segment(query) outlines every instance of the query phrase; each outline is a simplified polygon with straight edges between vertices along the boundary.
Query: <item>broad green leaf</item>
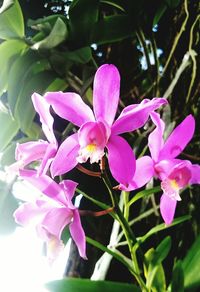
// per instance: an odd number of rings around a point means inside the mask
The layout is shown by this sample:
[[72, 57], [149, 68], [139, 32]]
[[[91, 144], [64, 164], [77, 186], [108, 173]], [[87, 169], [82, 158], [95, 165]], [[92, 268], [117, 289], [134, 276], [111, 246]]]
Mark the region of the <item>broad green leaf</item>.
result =
[[0, 15], [0, 38], [3, 39], [17, 38], [17, 37], [21, 38], [24, 37], [24, 21], [22, 13], [21, 8], [17, 0], [15, 0], [13, 5], [6, 10], [2, 13]]
[[199, 291], [194, 289], [200, 288], [200, 274], [199, 270], [200, 264], [200, 235], [199, 235], [192, 246], [189, 250], [187, 254], [182, 263], [182, 265], [184, 273], [184, 285], [185, 291]]
[[0, 44], [0, 69], [1, 67], [0, 74], [0, 95], [6, 89], [7, 89], [8, 78], [9, 71], [12, 63], [16, 57], [17, 55], [19, 58], [19, 54], [25, 49], [26, 45], [23, 41], [15, 39], [11, 40], [7, 40]]
[[91, 48], [89, 47], [86, 47], [76, 50], [64, 53], [65, 58], [76, 63], [84, 64], [88, 62], [89, 62], [92, 57]]
[[175, 265], [174, 269], [173, 270], [172, 281], [171, 288], [171, 292], [184, 292], [184, 274], [182, 265], [181, 261], [178, 261]]
[[12, 143], [8, 145], [9, 146], [5, 148], [7, 149], [4, 149], [2, 156], [0, 160], [1, 167], [2, 166], [7, 166], [15, 162], [15, 156], [16, 142], [12, 142]]
[[0, 234], [7, 234], [13, 232], [16, 226], [16, 224], [13, 217], [13, 213], [16, 209], [18, 207], [18, 203], [14, 196], [12, 195], [11, 190], [11, 185], [8, 184], [2, 181], [0, 181]]
[[48, 36], [44, 38], [44, 39], [40, 41], [35, 43], [32, 47], [32, 49], [38, 50], [39, 49], [51, 49], [57, 46], [67, 39], [68, 33], [67, 27], [65, 23], [60, 17], [58, 17], [56, 22]]
[[14, 4], [15, 0], [4, 0], [2, 6], [0, 8], [0, 14], [7, 10], [8, 9]]
[[68, 86], [68, 85], [65, 80], [58, 78], [57, 78], [47, 87], [46, 91], [49, 92], [64, 91]]
[[26, 85], [27, 79], [31, 78], [33, 74], [33, 67], [37, 65], [41, 62], [40, 58], [37, 53], [37, 52], [30, 50], [29, 51], [18, 58], [16, 60], [13, 64], [10, 70], [8, 78], [8, 102], [12, 113], [14, 113], [15, 106], [17, 102], [18, 96], [22, 88]]
[[1, 110], [0, 115], [0, 123], [1, 127], [0, 136], [0, 151], [3, 151], [12, 140], [17, 133], [19, 129], [19, 127], [18, 122], [13, 119], [9, 113], [3, 112]]
[[46, 286], [50, 292], [103, 292], [123, 292], [121, 291], [130, 292], [137, 292], [141, 291], [140, 288], [135, 285], [130, 284], [122, 283], [107, 281], [92, 281], [88, 279], [67, 278], [69, 279], [64, 279], [50, 282], [46, 284]]
[[91, 42], [93, 43], [102, 44], [114, 42], [122, 40], [126, 38], [134, 35], [135, 31], [134, 23], [128, 15], [115, 15], [113, 16], [108, 16], [101, 20], [97, 22], [94, 26], [94, 27], [91, 38]]
[[46, 89], [52, 82], [55, 78], [55, 74], [54, 74], [50, 71], [42, 71], [44, 72], [40, 72], [37, 74], [33, 75], [30, 79], [26, 80], [25, 85], [21, 90], [18, 97], [15, 109], [14, 115], [20, 126], [21, 130], [25, 133], [30, 130], [33, 122], [33, 119], [35, 115], [35, 111], [32, 104], [31, 95], [35, 92], [42, 94], [44, 93]]
[[149, 189], [144, 190], [137, 193], [128, 203], [128, 205], [129, 207], [138, 200], [142, 198], [150, 195], [161, 191], [161, 189], [159, 185], [158, 187], [156, 187]]
[[155, 250], [154, 256], [151, 262], [152, 265], [154, 266], [158, 265], [165, 259], [169, 252], [171, 247], [171, 238], [168, 236], [162, 240], [160, 244], [159, 244]]
[[28, 20], [27, 24], [29, 27], [33, 27], [33, 28], [38, 25], [46, 23], [48, 23], [53, 27], [59, 17], [61, 19], [64, 21], [66, 20], [66, 17], [60, 14], [52, 14], [54, 15], [45, 16], [47, 17], [39, 18], [34, 20], [30, 19]]
[[75, 43], [76, 47], [81, 47], [89, 43], [91, 31], [98, 18], [99, 4], [99, 0], [74, 0], [70, 6], [69, 11], [69, 16], [70, 36], [70, 40]]

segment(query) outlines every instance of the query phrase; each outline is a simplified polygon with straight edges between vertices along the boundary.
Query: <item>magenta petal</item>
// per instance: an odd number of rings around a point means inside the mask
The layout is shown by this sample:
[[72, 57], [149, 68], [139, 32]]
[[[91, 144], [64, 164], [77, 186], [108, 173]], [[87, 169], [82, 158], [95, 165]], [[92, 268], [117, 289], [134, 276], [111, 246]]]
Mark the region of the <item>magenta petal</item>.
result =
[[156, 162], [157, 160], [158, 162], [159, 153], [162, 148], [164, 143], [163, 136], [165, 125], [159, 114], [155, 112], [152, 112], [150, 115], [152, 120], [156, 127], [153, 132], [149, 135], [148, 140], [148, 144], [152, 159]]
[[170, 159], [174, 158], [180, 154], [192, 138], [194, 133], [195, 127], [195, 121], [192, 115], [188, 115], [183, 121], [183, 122], [176, 127], [168, 138], [163, 148], [160, 153], [159, 157], [160, 161], [162, 159]]
[[47, 92], [44, 97], [47, 101], [53, 108], [56, 113], [61, 117], [65, 119], [78, 126], [80, 126], [86, 122], [95, 120], [93, 113], [90, 107], [84, 103], [80, 96], [78, 94], [69, 92], [65, 93], [61, 92]]
[[175, 211], [177, 202], [176, 200], [172, 199], [168, 196], [164, 194], [161, 196], [160, 205], [160, 211], [163, 219], [166, 225], [167, 225], [171, 224], [174, 218]]
[[70, 209], [58, 207], [51, 207], [41, 222], [37, 227], [37, 233], [38, 231], [40, 237], [43, 237], [44, 240], [48, 240], [45, 238], [45, 234], [47, 231], [47, 236], [48, 238], [48, 232], [50, 235], [54, 235], [56, 238], [60, 239], [61, 238], [61, 234], [65, 226], [69, 224], [71, 221], [73, 214], [73, 213]]
[[137, 129], [141, 127], [145, 124], [149, 117], [149, 114], [153, 111], [157, 109], [161, 106], [167, 103], [166, 99], [162, 98], [154, 98], [151, 100], [144, 100], [139, 104], [135, 105], [131, 105], [125, 108], [122, 112], [118, 118], [114, 123], [112, 129], [112, 133], [115, 134], [119, 134], [132, 131]]
[[97, 71], [94, 78], [93, 95], [93, 102], [94, 112], [97, 120], [103, 120], [105, 121], [111, 126], [115, 117], [118, 105], [119, 100], [120, 82], [120, 76], [118, 70], [114, 65], [104, 64]]
[[74, 168], [77, 164], [78, 163], [76, 157], [77, 159], [79, 149], [80, 147], [78, 143], [78, 135], [77, 133], [70, 136], [61, 144], [53, 161], [51, 165], [51, 173], [54, 178], [57, 175], [61, 175], [69, 171]]
[[50, 106], [44, 98], [44, 97], [36, 93], [35, 92], [32, 96], [32, 101], [35, 109], [38, 113], [40, 117], [40, 120], [42, 124], [42, 128], [49, 142], [53, 143], [53, 144], [57, 145], [57, 142], [55, 136], [54, 137], [53, 124], [54, 120], [50, 113]]
[[120, 184], [126, 186], [124, 187], [128, 187], [131, 182], [135, 172], [135, 164], [136, 166], [135, 157], [133, 151], [129, 144], [122, 137], [116, 136], [111, 136], [107, 145], [108, 153], [108, 163], [109, 161], [110, 170], [113, 176]]
[[65, 195], [62, 188], [53, 180], [49, 177], [50, 176], [44, 175], [38, 176], [36, 171], [30, 170], [20, 170], [20, 177], [21, 177], [26, 180], [39, 190], [45, 195], [50, 198], [58, 202], [60, 202], [64, 204], [65, 205], [66, 204], [66, 200]]
[[52, 160], [56, 154], [57, 148], [58, 147], [54, 144], [49, 144], [47, 148], [41, 163], [39, 168], [38, 171], [38, 175], [45, 174], [46, 174], [47, 171], [52, 161]]
[[13, 215], [15, 219], [16, 222], [24, 227], [29, 225], [34, 222], [35, 222], [35, 218], [41, 218], [45, 215], [46, 211], [46, 210], [45, 206], [44, 208], [45, 202], [38, 200], [33, 203], [31, 202], [24, 203], [19, 206], [15, 211]]
[[154, 174], [154, 167], [152, 159], [148, 156], [144, 156], [136, 160], [136, 170], [133, 179], [134, 183], [136, 187], [134, 188], [139, 188], [143, 186], [150, 181]]
[[78, 211], [79, 210], [74, 210], [73, 213], [73, 221], [69, 226], [70, 231], [72, 238], [77, 246], [79, 253], [82, 258], [87, 259], [86, 254], [86, 240], [84, 231], [81, 224], [80, 217]]
[[191, 173], [192, 175], [190, 180], [190, 184], [200, 184], [200, 165], [196, 164], [191, 165], [191, 169], [190, 167]]

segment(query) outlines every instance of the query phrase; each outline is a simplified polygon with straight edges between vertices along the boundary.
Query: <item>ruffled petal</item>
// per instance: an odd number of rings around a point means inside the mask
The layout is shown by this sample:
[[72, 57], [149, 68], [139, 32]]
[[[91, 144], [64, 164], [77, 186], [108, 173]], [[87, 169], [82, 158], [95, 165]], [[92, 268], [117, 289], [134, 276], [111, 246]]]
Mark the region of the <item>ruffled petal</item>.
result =
[[74, 210], [73, 213], [73, 220], [71, 224], [69, 226], [70, 231], [72, 238], [77, 246], [79, 253], [82, 258], [87, 259], [86, 254], [86, 242], [85, 233], [82, 227], [79, 212], [78, 214], [78, 210]]
[[131, 182], [135, 172], [136, 163], [134, 154], [132, 149], [128, 143], [122, 137], [116, 136], [111, 136], [107, 145], [108, 153], [108, 159], [110, 170], [114, 178], [120, 183], [121, 187], [129, 188], [128, 187]]
[[161, 106], [167, 103], [166, 99], [162, 98], [154, 98], [151, 100], [145, 99], [139, 104], [135, 105], [131, 105], [125, 108], [122, 112], [118, 118], [114, 123], [112, 127], [112, 134], [119, 134], [127, 132], [133, 131], [141, 127], [145, 124], [149, 117], [149, 114], [153, 111], [157, 109]]
[[54, 144], [49, 144], [47, 148], [41, 163], [39, 168], [38, 171], [38, 175], [46, 174], [51, 163], [53, 158], [55, 157], [57, 150], [57, 146]]
[[50, 168], [51, 172], [51, 175], [54, 177], [58, 175], [61, 175], [71, 170], [76, 166], [78, 162], [77, 161], [78, 154], [80, 147], [78, 141], [78, 135], [77, 133], [70, 136], [61, 144], [53, 161]]
[[53, 129], [53, 124], [54, 120], [51, 114], [50, 113], [50, 106], [44, 98], [44, 97], [36, 93], [35, 92], [32, 96], [32, 101], [35, 109], [39, 115], [40, 116], [40, 120], [42, 124], [42, 128], [49, 142], [53, 143], [53, 144], [57, 145], [57, 141], [56, 140]]
[[194, 133], [195, 127], [195, 121], [192, 115], [190, 115], [185, 118], [183, 122], [176, 127], [168, 138], [165, 144], [160, 153], [159, 157], [160, 161], [162, 159], [170, 159], [174, 158], [180, 154], [181, 153], [192, 138]]
[[152, 120], [156, 127], [153, 132], [149, 135], [148, 140], [148, 144], [152, 159], [156, 162], [157, 160], [158, 162], [159, 153], [162, 148], [164, 144], [163, 136], [165, 125], [159, 114], [155, 112], [152, 112], [150, 115]]
[[93, 95], [93, 102], [94, 112], [97, 120], [103, 120], [105, 121], [111, 126], [115, 117], [119, 101], [120, 81], [120, 76], [118, 70], [114, 65], [108, 64], [103, 64], [97, 71], [94, 78]]
[[90, 107], [84, 103], [82, 99], [78, 94], [69, 92], [64, 93], [62, 92], [47, 92], [44, 97], [47, 101], [53, 108], [56, 113], [61, 117], [74, 124], [75, 125], [80, 126], [86, 122], [95, 120], [93, 113]]
[[174, 218], [175, 211], [177, 203], [178, 202], [174, 199], [171, 199], [171, 198], [164, 194], [161, 196], [160, 205], [160, 211], [163, 219], [166, 225], [167, 225], [171, 224]]

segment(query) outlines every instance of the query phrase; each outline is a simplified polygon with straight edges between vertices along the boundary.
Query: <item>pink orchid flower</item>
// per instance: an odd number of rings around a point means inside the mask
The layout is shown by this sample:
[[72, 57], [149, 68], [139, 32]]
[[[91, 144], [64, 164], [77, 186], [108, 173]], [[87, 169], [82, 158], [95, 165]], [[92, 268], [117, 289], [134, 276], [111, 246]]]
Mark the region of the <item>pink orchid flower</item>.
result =
[[163, 135], [165, 127], [165, 124], [158, 113], [153, 112], [151, 115], [152, 120], [156, 127], [154, 131], [149, 135], [148, 142], [151, 155], [154, 165], [154, 169], [152, 169], [152, 176], [154, 175], [160, 179], [163, 192], [160, 203], [160, 208], [161, 214], [166, 224], [170, 224], [173, 220], [177, 203], [177, 201], [181, 201], [180, 191], [189, 184], [200, 184], [200, 165], [194, 164], [187, 160], [183, 160], [175, 158], [182, 152], [193, 136], [195, 128], [195, 121], [192, 115], [187, 116], [182, 123], [177, 126], [164, 143]]
[[58, 184], [45, 174], [38, 177], [37, 172], [30, 170], [20, 170], [20, 176], [39, 190], [44, 195], [34, 201], [35, 202], [26, 202], [19, 206], [19, 207], [14, 213], [14, 217], [17, 223], [23, 226], [33, 225], [39, 237], [47, 243], [49, 260], [54, 260], [62, 247], [61, 235], [64, 228], [68, 225], [72, 237], [78, 248], [80, 256], [86, 259], [86, 243], [85, 234], [81, 224], [80, 217], [78, 210], [72, 203], [71, 201], [74, 195], [75, 190], [77, 186], [76, 182], [69, 180], [64, 180], [59, 184]]
[[36, 111], [39, 115], [42, 126], [43, 131], [47, 138], [48, 142], [43, 140], [35, 141], [31, 141], [17, 145], [15, 153], [15, 157], [17, 162], [13, 164], [8, 167], [8, 171], [12, 171], [17, 172], [22, 169], [27, 165], [34, 161], [42, 161], [38, 170], [38, 174], [46, 173], [47, 170], [52, 160], [56, 153], [58, 147], [56, 139], [54, 135], [53, 128], [53, 123], [54, 121], [52, 116], [50, 113], [50, 106], [43, 97], [36, 93], [32, 94], [32, 100], [34, 107]]
[[[53, 108], [56, 113], [61, 117], [67, 120], [80, 128], [78, 132], [68, 137], [61, 145], [51, 165], [51, 172], [52, 176], [61, 175], [71, 170], [79, 163], [83, 163], [90, 159], [90, 163], [98, 163], [105, 154], [105, 148], [107, 149], [109, 166], [113, 177], [120, 183], [119, 188], [127, 190], [135, 187], [135, 183], [133, 179], [136, 167], [136, 160], [132, 149], [124, 138], [120, 137], [120, 134], [136, 130], [144, 125], [148, 119], [150, 113], [166, 103], [165, 98], [155, 98], [151, 100], [145, 99], [139, 104], [130, 105], [125, 108], [115, 122], [114, 121], [119, 102], [120, 80], [120, 76], [117, 68], [113, 65], [103, 64], [97, 71], [94, 78], [93, 95], [93, 102], [94, 114], [91, 109], [81, 98], [78, 94], [70, 92], [65, 93], [61, 92], [50, 92], [45, 94], [45, 99]], [[140, 165], [145, 162], [145, 158], [139, 162]], [[142, 183], [146, 180], [143, 179]]]

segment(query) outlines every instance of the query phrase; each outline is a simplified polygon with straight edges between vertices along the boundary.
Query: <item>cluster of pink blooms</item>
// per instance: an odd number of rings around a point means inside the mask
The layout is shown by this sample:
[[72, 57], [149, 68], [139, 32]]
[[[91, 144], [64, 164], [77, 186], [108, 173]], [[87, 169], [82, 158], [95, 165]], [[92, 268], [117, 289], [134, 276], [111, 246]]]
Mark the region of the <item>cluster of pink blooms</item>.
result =
[[[162, 217], [166, 224], [170, 224], [173, 220], [177, 201], [181, 200], [179, 191], [189, 184], [200, 183], [200, 165], [193, 165], [189, 160], [182, 160], [177, 157], [184, 149], [194, 134], [195, 124], [194, 118], [190, 115], [185, 118], [182, 123], [177, 126], [165, 142], [163, 138], [165, 124], [156, 110], [168, 102], [163, 98], [144, 99], [140, 104], [134, 104], [126, 106], [115, 121], [115, 116], [118, 108], [120, 88], [120, 74], [114, 65], [105, 64], [98, 69], [94, 77], [93, 94], [93, 111], [82, 99], [78, 94], [70, 92], [49, 92], [42, 96], [36, 93], [31, 96], [35, 110], [39, 114], [42, 128], [47, 140], [33, 141], [17, 145], [16, 152], [16, 162], [9, 168], [18, 172], [20, 177], [39, 189], [43, 195], [34, 202], [26, 202], [20, 205], [14, 214], [16, 221], [23, 226], [33, 223], [39, 236], [49, 245], [53, 246], [54, 253], [60, 248], [62, 231], [68, 224], [71, 235], [77, 246], [81, 257], [86, 258], [86, 245], [85, 234], [81, 224], [78, 208], [73, 205], [72, 200], [78, 183], [70, 180], [64, 180], [57, 184], [52, 178], [59, 175], [64, 175], [78, 165], [87, 161], [91, 163], [99, 163], [104, 155], [107, 156], [110, 172], [118, 184], [118, 189], [128, 191], [137, 189], [148, 183], [153, 177], [160, 180], [163, 193], [160, 202], [160, 209]], [[148, 143], [150, 155], [136, 159], [132, 148], [120, 134], [134, 131], [144, 126], [149, 119], [155, 124], [155, 128], [148, 138]], [[77, 132], [67, 137], [61, 145], [57, 143], [53, 129], [54, 120], [50, 112], [51, 106], [55, 113], [78, 127]], [[30, 163], [40, 161], [39, 169], [35, 170], [30, 170]]]

